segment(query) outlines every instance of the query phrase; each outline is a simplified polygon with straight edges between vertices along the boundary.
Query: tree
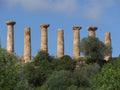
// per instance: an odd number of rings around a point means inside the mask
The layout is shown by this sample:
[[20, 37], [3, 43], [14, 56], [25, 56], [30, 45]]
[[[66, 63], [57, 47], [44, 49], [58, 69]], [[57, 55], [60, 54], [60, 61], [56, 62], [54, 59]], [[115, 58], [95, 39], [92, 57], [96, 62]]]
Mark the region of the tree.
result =
[[66, 90], [68, 86], [69, 87], [70, 86], [72, 82], [71, 81], [71, 72], [63, 70], [59, 71], [57, 71], [53, 72], [53, 73], [48, 79], [46, 82], [43, 90]]
[[7, 51], [0, 47], [0, 90], [20, 90], [22, 89], [20, 88], [24, 88], [21, 90], [23, 90], [29, 89], [30, 90], [30, 87], [28, 84], [27, 80], [23, 77], [22, 76], [22, 71], [21, 73], [22, 69], [22, 64], [19, 59], [15, 56], [6, 52]]
[[35, 64], [38, 65], [39, 65], [39, 63], [43, 60], [52, 61], [50, 60], [55, 59], [53, 57], [49, 55], [50, 54], [44, 51], [39, 51], [35, 57], [33, 59]]
[[87, 64], [80, 67], [80, 69], [75, 69], [72, 75], [72, 77], [74, 81], [72, 81], [74, 86], [77, 86], [77, 88], [85, 88], [83, 90], [86, 88], [90, 88], [90, 79], [100, 72], [100, 68], [98, 64], [94, 63], [95, 64]]
[[105, 47], [104, 43], [97, 38], [95, 37], [86, 37], [88, 38], [83, 38], [81, 42], [80, 49], [81, 47], [81, 52], [85, 55], [87, 59], [87, 63], [92, 63], [96, 62], [100, 64], [101, 64], [102, 61], [100, 61], [104, 59], [104, 57], [105, 53], [104, 55], [105, 51], [106, 47]]
[[76, 63], [77, 62], [73, 61], [71, 57], [67, 55], [64, 55], [64, 56], [58, 59], [54, 60], [53, 60], [51, 64], [52, 64], [54, 70], [59, 71], [60, 70], [64, 70], [73, 71], [75, 69]]
[[119, 90], [120, 88], [120, 57], [119, 55], [118, 59], [111, 63], [107, 63], [102, 69], [102, 72], [98, 75], [94, 77], [91, 81], [92, 90], [97, 90], [95, 89], [100, 90]]

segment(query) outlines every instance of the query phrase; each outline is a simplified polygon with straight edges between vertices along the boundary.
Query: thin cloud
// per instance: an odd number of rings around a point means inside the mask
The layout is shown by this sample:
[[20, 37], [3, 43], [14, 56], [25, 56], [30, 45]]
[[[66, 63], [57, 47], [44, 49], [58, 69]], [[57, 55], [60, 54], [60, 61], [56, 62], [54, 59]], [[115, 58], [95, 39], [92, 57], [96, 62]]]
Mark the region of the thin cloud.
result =
[[16, 7], [18, 5], [22, 7], [26, 10], [29, 11], [41, 11], [55, 13], [62, 13], [67, 15], [68, 14], [72, 16], [77, 17], [75, 16], [82, 18], [80, 17], [88, 19], [95, 20], [95, 21], [101, 19], [102, 15], [106, 12], [107, 8], [109, 8], [115, 5], [116, 5], [116, 2], [117, 4], [119, 0], [118, 1], [116, 0], [84, 0], [84, 2], [81, 0], [4, 0], [5, 3], [7, 7]]

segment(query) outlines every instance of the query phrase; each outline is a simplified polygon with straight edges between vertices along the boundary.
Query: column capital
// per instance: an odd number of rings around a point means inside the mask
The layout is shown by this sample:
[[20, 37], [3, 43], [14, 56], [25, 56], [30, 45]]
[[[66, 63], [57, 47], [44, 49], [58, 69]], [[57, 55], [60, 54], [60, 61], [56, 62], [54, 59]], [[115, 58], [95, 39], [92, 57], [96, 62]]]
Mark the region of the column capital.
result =
[[14, 21], [8, 21], [7, 20], [6, 25], [15, 25], [17, 23]]
[[83, 28], [79, 26], [73, 26], [73, 30], [79, 30]]
[[97, 27], [89, 26], [88, 29], [88, 31], [96, 31], [97, 29]]
[[41, 24], [40, 27], [43, 28], [47, 28], [51, 25], [47, 24]]

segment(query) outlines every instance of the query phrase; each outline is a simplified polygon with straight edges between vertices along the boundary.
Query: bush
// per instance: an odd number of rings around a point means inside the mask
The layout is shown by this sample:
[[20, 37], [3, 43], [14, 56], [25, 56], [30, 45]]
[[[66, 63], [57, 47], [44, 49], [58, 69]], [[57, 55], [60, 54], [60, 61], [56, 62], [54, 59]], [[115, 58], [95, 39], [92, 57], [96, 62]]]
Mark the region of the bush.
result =
[[63, 71], [56, 71], [50, 76], [46, 82], [44, 87], [45, 87], [46, 90], [66, 90], [68, 86], [69, 87], [71, 84], [71, 72], [62, 70]]
[[91, 80], [92, 89], [105, 90], [119, 90], [120, 88], [120, 55], [117, 60], [114, 61], [114, 63], [108, 63], [102, 68], [102, 72]]
[[30, 90], [30, 87], [27, 86], [29, 86], [25, 78], [23, 77], [21, 77], [22, 65], [22, 64], [18, 58], [12, 54], [7, 53], [6, 50], [5, 50], [0, 47], [0, 90], [20, 90], [21, 86], [22, 87], [24, 88], [22, 90], [28, 89]]
[[76, 62], [72, 60], [70, 56], [66, 55], [65, 55], [59, 59], [53, 60], [52, 64], [54, 69], [54, 70], [59, 71], [60, 70], [64, 70], [73, 71], [75, 69], [76, 63]]
[[74, 79], [74, 81], [73, 85], [74, 85], [78, 87], [89, 88], [90, 86], [90, 79], [94, 76], [100, 72], [100, 68], [98, 64], [94, 63], [96, 64], [83, 65], [85, 66], [80, 67], [80, 69], [78, 69], [74, 70], [72, 78]]
[[43, 60], [52, 61], [50, 60], [55, 59], [46, 52], [44, 51], [39, 51], [37, 55], [33, 58], [35, 64], [38, 65], [39, 65], [39, 63]]

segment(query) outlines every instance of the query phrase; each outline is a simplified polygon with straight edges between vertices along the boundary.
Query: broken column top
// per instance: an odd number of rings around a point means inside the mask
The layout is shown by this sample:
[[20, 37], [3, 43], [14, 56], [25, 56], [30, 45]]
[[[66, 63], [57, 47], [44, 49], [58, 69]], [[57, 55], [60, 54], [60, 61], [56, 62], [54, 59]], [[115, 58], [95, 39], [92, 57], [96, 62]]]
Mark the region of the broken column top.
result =
[[106, 32], [105, 35], [105, 41], [107, 41], [111, 40], [111, 37], [110, 32]]
[[58, 31], [63, 31], [63, 29], [59, 28]]
[[110, 32], [106, 32], [105, 35], [110, 37]]
[[97, 27], [89, 26], [88, 29], [88, 31], [96, 31], [97, 29]]
[[9, 25], [15, 25], [17, 23], [14, 21], [7, 21], [6, 24]]
[[73, 30], [79, 30], [83, 28], [79, 26], [73, 26]]
[[40, 27], [43, 28], [47, 28], [51, 25], [47, 24], [41, 24]]
[[26, 27], [25, 30], [29, 30], [30, 28], [31, 27]]

